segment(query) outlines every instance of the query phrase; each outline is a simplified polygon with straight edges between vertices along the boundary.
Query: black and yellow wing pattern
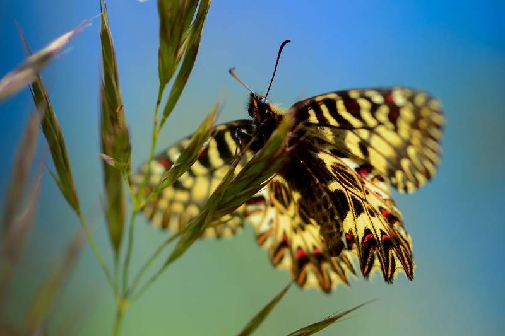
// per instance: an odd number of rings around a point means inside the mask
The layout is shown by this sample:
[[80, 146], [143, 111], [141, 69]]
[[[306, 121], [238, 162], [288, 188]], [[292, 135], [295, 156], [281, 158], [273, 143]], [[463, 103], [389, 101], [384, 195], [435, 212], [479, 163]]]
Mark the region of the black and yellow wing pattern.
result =
[[[267, 186], [234, 212], [212, 225], [204, 232], [203, 237], [231, 236], [247, 222], [253, 225], [258, 243], [265, 248], [274, 266], [288, 270], [297, 284], [302, 287], [315, 287], [329, 293], [337, 284], [349, 284], [349, 278], [356, 274], [353, 259], [366, 279], [374, 270], [379, 271], [386, 282], [391, 282], [398, 272], [403, 271], [409, 279], [413, 278], [414, 267], [411, 237], [404, 228], [402, 216], [391, 197], [390, 188], [409, 193], [422, 186], [433, 176], [440, 161], [442, 132], [444, 119], [441, 113], [441, 104], [427, 93], [403, 87], [339, 91], [316, 96], [296, 103], [290, 110], [295, 116], [296, 145], [288, 152], [289, 158]], [[242, 120], [216, 126], [207, 147], [189, 171], [144, 208], [144, 212], [154, 225], [178, 232], [195, 216], [226, 173], [235, 154], [247, 137], [254, 138], [254, 134], [268, 135], [263, 129], [284, 112], [258, 96], [252, 94], [250, 108], [253, 120]], [[152, 164], [146, 192], [158, 184], [164, 171], [170, 168], [189, 141], [185, 139], [158, 155]], [[133, 178], [133, 187], [138, 189], [146, 169], [145, 164]], [[246, 162], [255, 152], [250, 151], [244, 157]]]
[[[192, 218], [196, 217], [207, 200], [230, 168], [230, 163], [236, 154], [238, 143], [234, 134], [238, 131], [248, 134], [252, 131], [251, 120], [239, 120], [215, 127], [208, 142], [191, 168], [170, 186], [162, 191], [158, 196], [150, 201], [143, 209], [145, 215], [155, 227], [159, 227], [174, 232], [178, 232], [184, 228]], [[157, 155], [151, 163], [150, 172], [146, 184], [145, 193], [149, 194], [161, 181], [163, 173], [169, 169], [174, 164], [181, 153], [190, 142], [190, 137], [184, 139]], [[243, 215], [245, 210], [243, 206], [208, 227], [202, 237], [230, 237], [242, 228], [244, 220]], [[134, 192], [138, 191], [144, 179], [147, 168], [147, 164], [143, 164], [132, 178], [132, 185]], [[239, 171], [245, 162], [238, 163]]]

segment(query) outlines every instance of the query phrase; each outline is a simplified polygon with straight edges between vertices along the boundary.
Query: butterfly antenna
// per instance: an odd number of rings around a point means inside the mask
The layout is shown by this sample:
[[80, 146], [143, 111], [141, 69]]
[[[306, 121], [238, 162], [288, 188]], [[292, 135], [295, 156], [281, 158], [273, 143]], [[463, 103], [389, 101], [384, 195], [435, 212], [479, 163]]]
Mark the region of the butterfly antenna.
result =
[[287, 44], [291, 42], [291, 40], [285, 40], [280, 46], [276, 60], [274, 69], [269, 85], [266, 93], [265, 98], [266, 99], [268, 95], [271, 88], [271, 86], [275, 77], [276, 72], [279, 61], [282, 51], [286, 44]]
[[235, 68], [230, 68], [229, 71], [230, 75], [236, 80], [245, 88], [252, 94], [254, 94], [254, 93], [251, 88], [244, 83], [235, 73]]

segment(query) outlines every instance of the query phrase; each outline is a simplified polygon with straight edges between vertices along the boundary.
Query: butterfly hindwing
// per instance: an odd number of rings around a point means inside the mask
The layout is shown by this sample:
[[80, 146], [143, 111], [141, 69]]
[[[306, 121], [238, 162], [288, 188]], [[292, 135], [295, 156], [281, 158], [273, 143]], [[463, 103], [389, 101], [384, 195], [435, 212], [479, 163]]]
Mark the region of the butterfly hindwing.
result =
[[[345, 251], [337, 257], [331, 257], [319, 233], [319, 226], [310, 220], [302, 218], [298, 212], [297, 205], [300, 196], [298, 192], [293, 190], [280, 175], [274, 177], [267, 187], [246, 204], [248, 219], [254, 226], [257, 238], [257, 242], [267, 250], [270, 260], [275, 267], [288, 270], [296, 283], [302, 287], [315, 287], [329, 293], [338, 283], [349, 285], [349, 277], [354, 276], [355, 272], [351, 259], [351, 251]], [[262, 207], [258, 208], [258, 204], [262, 204]]]
[[391, 185], [402, 192], [411, 192], [423, 185], [433, 175], [440, 160], [441, 150], [439, 142], [442, 136], [443, 118], [441, 111], [441, 104], [427, 93], [400, 87], [384, 89], [338, 91], [313, 97], [296, 103], [293, 107], [298, 110], [299, 122], [304, 122], [308, 137], [318, 138], [320, 142], [332, 145], [340, 152], [340, 156], [348, 157], [366, 161], [390, 181]]
[[[337, 212], [336, 223], [342, 227], [343, 236], [324, 236], [325, 241], [328, 246], [335, 245], [341, 240], [345, 242], [347, 249], [355, 251], [358, 257], [361, 271], [364, 276], [368, 277], [373, 269], [380, 268], [384, 278], [387, 282], [391, 282], [397, 271], [402, 270], [409, 279], [413, 278], [413, 263], [410, 237], [403, 227], [401, 215], [390, 196], [387, 182], [374, 167], [364, 161], [341, 158], [313, 144], [312, 146], [307, 145], [307, 149], [304, 155], [306, 162], [310, 162], [307, 167], [326, 184], [326, 192], [330, 197]], [[337, 239], [337, 243], [330, 242]]]
[[[211, 194], [216, 188], [229, 169], [229, 164], [236, 154], [238, 143], [236, 139], [236, 132], [250, 134], [252, 127], [250, 120], [240, 120], [216, 126], [208, 142], [191, 168], [170, 186], [162, 191], [159, 195], [146, 205], [143, 210], [147, 218], [156, 226], [176, 232], [182, 230], [191, 219], [197, 216], [199, 212]], [[150, 175], [146, 184], [146, 195], [161, 182], [162, 176], [176, 161], [182, 151], [186, 148], [190, 141], [189, 137], [175, 144], [155, 157], [151, 164]], [[204, 233], [202, 237], [214, 237], [229, 236], [233, 234], [243, 226], [243, 219], [244, 205], [230, 214], [211, 224]], [[147, 167], [144, 163], [132, 178], [132, 186], [134, 191], [138, 190], [144, 178]], [[239, 163], [237, 170], [244, 165]]]

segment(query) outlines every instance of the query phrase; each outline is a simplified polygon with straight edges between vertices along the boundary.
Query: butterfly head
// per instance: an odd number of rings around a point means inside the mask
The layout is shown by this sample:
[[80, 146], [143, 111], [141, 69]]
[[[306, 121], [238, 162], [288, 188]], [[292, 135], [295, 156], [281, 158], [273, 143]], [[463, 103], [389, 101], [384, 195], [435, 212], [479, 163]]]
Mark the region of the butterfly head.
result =
[[271, 105], [267, 98], [271, 88], [275, 76], [281, 53], [285, 45], [291, 42], [290, 40], [285, 40], [280, 46], [277, 56], [273, 73], [267, 90], [265, 96], [260, 95], [253, 92], [251, 88], [244, 83], [240, 78], [238, 78], [234, 72], [234, 67], [229, 70], [230, 75], [234, 78], [243, 86], [250, 92], [250, 96], [248, 108], [248, 114], [252, 117], [255, 122], [256, 126], [264, 125], [265, 123], [269, 123], [269, 120], [276, 121], [278, 120], [277, 116], [280, 114], [277, 108]]
[[248, 115], [256, 121], [261, 121], [267, 117], [271, 113], [272, 110], [270, 102], [263, 96], [251, 92], [249, 99], [248, 110]]

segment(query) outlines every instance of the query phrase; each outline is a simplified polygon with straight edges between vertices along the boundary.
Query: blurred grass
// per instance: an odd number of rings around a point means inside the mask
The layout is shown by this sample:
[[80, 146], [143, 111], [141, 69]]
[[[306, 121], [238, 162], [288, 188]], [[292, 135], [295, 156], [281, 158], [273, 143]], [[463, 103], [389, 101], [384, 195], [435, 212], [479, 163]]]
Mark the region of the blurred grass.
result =
[[[50, 62], [68, 43], [68, 42], [84, 29], [91, 24], [91, 20], [85, 20], [72, 30], [62, 35], [47, 45], [42, 49], [34, 54], [30, 55], [23, 63], [0, 79], [0, 102], [14, 95], [30, 84], [36, 81], [40, 73]], [[24, 36], [22, 36], [23, 42], [25, 41]]]
[[25, 207], [22, 215], [20, 210], [23, 206], [23, 199], [27, 191], [27, 185], [35, 154], [39, 132], [40, 115], [40, 111], [36, 110], [31, 113], [28, 121], [20, 144], [17, 151], [12, 171], [12, 177], [6, 195], [5, 200], [2, 230], [2, 247], [0, 251], [0, 319], [1, 321], [8, 297], [8, 290], [16, 266], [18, 262], [26, 240], [33, 223], [34, 214], [36, 207], [40, 186], [41, 173], [31, 188], [28, 203]]
[[66, 281], [71, 272], [74, 265], [81, 252], [86, 236], [82, 229], [78, 229], [71, 240], [63, 253], [60, 261], [56, 262], [46, 279], [42, 283], [32, 303], [26, 318], [26, 334], [33, 334], [45, 327], [50, 313], [60, 292], [63, 288]]

